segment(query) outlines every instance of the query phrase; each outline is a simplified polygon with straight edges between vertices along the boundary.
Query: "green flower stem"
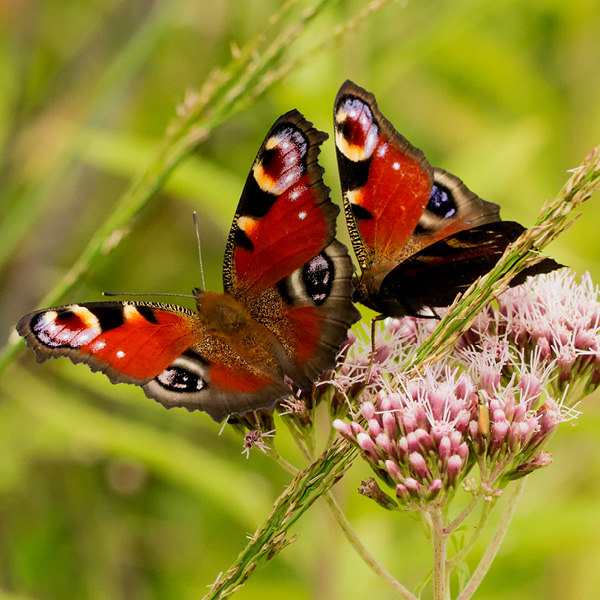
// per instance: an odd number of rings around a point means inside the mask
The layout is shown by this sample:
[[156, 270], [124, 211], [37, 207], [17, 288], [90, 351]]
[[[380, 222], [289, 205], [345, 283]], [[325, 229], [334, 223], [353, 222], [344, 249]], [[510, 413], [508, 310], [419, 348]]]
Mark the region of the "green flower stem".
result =
[[286, 471], [294, 476], [298, 475], [299, 471], [300, 470], [283, 458], [275, 448], [272, 448], [265, 453], [269, 456]]
[[492, 564], [501, 545], [517, 507], [526, 479], [527, 478], [523, 478], [515, 483], [510, 496], [495, 533], [483, 556], [467, 584], [457, 598], [457, 600], [469, 600], [473, 596]]
[[[393, 590], [406, 600], [417, 600], [416, 596], [412, 594], [393, 577], [375, 558], [364, 545], [339, 506], [332, 493], [329, 492], [323, 495], [323, 499], [327, 505], [334, 518], [339, 525], [350, 544], [371, 570], [383, 580], [388, 583]], [[298, 471], [295, 467], [283, 459], [276, 450], [272, 449], [267, 453], [286, 470], [296, 476]], [[291, 426], [291, 420], [286, 418], [286, 422], [290, 431], [295, 438], [302, 452], [306, 454], [306, 449], [299, 436], [296, 428]]]
[[398, 582], [373, 556], [360, 540], [331, 493], [329, 492], [323, 496], [324, 501], [326, 502], [332, 514], [344, 533], [353, 548], [369, 568], [392, 588], [398, 595], [406, 600], [417, 600], [417, 597], [413, 595], [410, 591]]
[[296, 443], [297, 446], [304, 457], [309, 464], [314, 461], [315, 458], [313, 454], [314, 450], [314, 440], [307, 438], [300, 429], [293, 419], [288, 418], [284, 418], [284, 421], [288, 429]]
[[433, 552], [434, 556], [433, 575], [433, 594], [434, 600], [447, 600], [447, 585], [446, 562], [447, 538], [444, 532], [442, 513], [440, 509], [430, 511], [432, 527]]
[[474, 509], [477, 505], [481, 499], [481, 495], [479, 494], [474, 496], [470, 502], [452, 522], [444, 528], [444, 533], [447, 535], [451, 535], [462, 523], [469, 515]]
[[[491, 503], [485, 502], [483, 506], [479, 521], [467, 543], [450, 559], [447, 562], [447, 568], [450, 572], [467, 557], [481, 536], [488, 522], [492, 507]], [[447, 527], [446, 529], [447, 533], [450, 533]]]

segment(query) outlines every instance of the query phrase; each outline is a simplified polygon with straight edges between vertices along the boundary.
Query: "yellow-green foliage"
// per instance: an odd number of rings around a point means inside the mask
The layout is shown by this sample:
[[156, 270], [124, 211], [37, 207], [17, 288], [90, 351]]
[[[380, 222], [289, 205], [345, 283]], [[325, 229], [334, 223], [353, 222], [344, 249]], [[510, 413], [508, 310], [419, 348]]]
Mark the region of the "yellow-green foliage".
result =
[[[207, 287], [220, 291], [221, 263], [227, 232], [247, 173], [266, 132], [280, 114], [295, 107], [331, 136], [333, 98], [346, 77], [375, 93], [382, 111], [433, 163], [459, 175], [479, 196], [502, 205], [502, 217], [531, 225], [546, 198], [557, 195], [569, 173], [600, 140], [600, 4], [595, 0], [529, 2], [469, 0], [419, 2], [187, 0], [52, 2], [0, 2], [0, 335], [6, 340], [18, 318], [40, 304], [100, 300], [102, 291], [187, 293], [201, 282], [191, 212], [199, 211]], [[205, 415], [165, 410], [131, 386], [112, 386], [105, 378], [62, 360], [38, 365], [12, 342], [3, 353], [0, 387], [0, 597], [15, 600], [190, 600], [202, 597], [221, 570], [228, 568], [291, 477], [258, 451], [244, 459], [239, 437], [227, 429], [219, 438], [217, 426]], [[555, 465], [531, 476], [501, 553], [478, 593], [482, 599], [595, 598], [600, 587], [600, 507], [600, 408], [590, 397], [576, 428], [565, 427], [551, 445]], [[320, 502], [295, 525], [302, 537], [255, 574], [237, 598], [392, 598], [392, 592], [359, 561]], [[405, 585], [418, 585], [429, 553], [416, 526], [407, 516], [386, 514], [355, 491], [367, 468], [356, 464], [335, 488], [337, 498], [368, 547]], [[596, 197], [583, 207], [583, 217], [546, 250], [560, 262], [600, 280], [600, 210]], [[321, 154], [334, 201], [341, 200], [332, 140]], [[280, 452], [299, 466], [305, 465], [282, 427], [277, 437]]]

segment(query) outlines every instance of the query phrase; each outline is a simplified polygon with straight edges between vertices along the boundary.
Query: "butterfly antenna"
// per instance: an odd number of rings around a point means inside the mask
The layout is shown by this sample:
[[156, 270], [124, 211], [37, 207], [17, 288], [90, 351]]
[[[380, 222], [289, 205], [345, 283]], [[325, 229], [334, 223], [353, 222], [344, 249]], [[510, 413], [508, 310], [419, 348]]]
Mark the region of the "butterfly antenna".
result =
[[135, 293], [125, 292], [121, 293], [111, 292], [102, 292], [103, 296], [163, 296], [177, 297], [188, 298], [196, 299], [196, 296], [187, 294], [169, 293], [163, 293], [159, 292], [155, 293]]
[[199, 258], [201, 277], [202, 285], [202, 289], [205, 290], [206, 288], [204, 273], [203, 266], [202, 256], [200, 235], [199, 230], [199, 226], [198, 215], [196, 211], [194, 211], [193, 216], [197, 242]]

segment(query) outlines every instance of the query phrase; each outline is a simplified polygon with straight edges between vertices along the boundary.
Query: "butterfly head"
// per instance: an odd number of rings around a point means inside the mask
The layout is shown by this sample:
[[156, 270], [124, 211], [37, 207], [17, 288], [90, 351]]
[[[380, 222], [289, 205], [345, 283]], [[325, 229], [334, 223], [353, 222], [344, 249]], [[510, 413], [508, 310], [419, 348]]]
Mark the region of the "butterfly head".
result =
[[192, 290], [192, 295], [196, 300], [196, 306], [198, 311], [200, 310], [200, 306], [202, 302], [202, 298], [206, 291], [198, 287], [194, 287]]
[[380, 267], [374, 267], [363, 269], [360, 275], [354, 277], [353, 283], [354, 289], [352, 298], [353, 302], [362, 304], [378, 312], [383, 312], [383, 307], [379, 305], [378, 301], [380, 288], [385, 277], [391, 268], [387, 264]]

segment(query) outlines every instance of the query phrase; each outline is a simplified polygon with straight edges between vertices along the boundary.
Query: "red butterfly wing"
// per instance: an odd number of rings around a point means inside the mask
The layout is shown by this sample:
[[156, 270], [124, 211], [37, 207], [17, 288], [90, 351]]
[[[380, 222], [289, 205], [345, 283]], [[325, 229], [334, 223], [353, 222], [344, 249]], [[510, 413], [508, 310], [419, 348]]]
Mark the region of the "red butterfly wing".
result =
[[[510, 243], [525, 229], [519, 223], [501, 223], [498, 205], [485, 201], [469, 190], [460, 179], [441, 169], [432, 168], [421, 151], [409, 143], [379, 111], [374, 96], [347, 80], [339, 90], [334, 106], [334, 123], [337, 155], [345, 209], [350, 236], [362, 270], [355, 295], [356, 300], [387, 316], [401, 317], [407, 314], [417, 316], [423, 307], [446, 306], [461, 292], [480, 276], [490, 270]], [[533, 274], [558, 268], [558, 264], [549, 258], [527, 272]], [[518, 277], [512, 284], [523, 281]]]
[[[219, 421], [232, 412], [244, 412], [274, 404], [274, 398], [290, 393], [277, 367], [266, 365], [260, 370], [254, 368], [237, 354], [232, 354], [224, 341], [207, 330], [199, 315], [180, 307], [154, 303], [103, 302], [69, 305], [35, 312], [23, 317], [16, 328], [36, 354], [39, 362], [67, 355], [74, 363], [85, 362], [92, 370], [104, 372], [113, 383], [130, 383], [142, 386], [146, 394], [168, 407], [182, 406], [190, 410], [203, 410]], [[270, 334], [258, 331], [252, 343], [252, 350], [260, 356], [260, 344]], [[262, 348], [263, 358], [268, 364], [269, 351]], [[217, 302], [224, 296], [213, 294]]]
[[255, 160], [245, 185], [234, 219], [226, 248], [223, 277], [225, 290], [238, 297], [248, 293], [257, 296], [283, 279], [315, 256], [332, 241], [335, 235], [335, 220], [339, 210], [329, 199], [329, 190], [322, 181], [323, 168], [317, 162], [320, 145], [328, 136], [314, 129], [298, 111], [291, 111], [278, 119], [267, 135]]
[[194, 314], [182, 308], [168, 306], [166, 310], [157, 310], [160, 305], [123, 302], [103, 302], [69, 305], [34, 312], [22, 318], [16, 329], [35, 352], [40, 363], [51, 357], [67, 356], [74, 362], [85, 362], [95, 371], [103, 371], [113, 382], [144, 383], [162, 371], [180, 354], [194, 343]]
[[[349, 327], [360, 319], [360, 314], [353, 305], [351, 299], [353, 290], [352, 277], [355, 270], [345, 246], [335, 240], [315, 257], [278, 284], [277, 289], [277, 298], [270, 310], [264, 310], [263, 302], [258, 302], [254, 311], [257, 320], [264, 323], [280, 340], [288, 357], [285, 372], [301, 389], [310, 390], [313, 383], [324, 370], [334, 367], [337, 353], [342, 342], [346, 340]], [[281, 306], [281, 312], [275, 315], [271, 309], [277, 306]]]
[[374, 96], [350, 81], [346, 81], [339, 90], [334, 106], [334, 122], [337, 156], [347, 221], [356, 254], [363, 270], [397, 263], [427, 246], [455, 232], [500, 219], [497, 205], [484, 201], [467, 189], [460, 180], [440, 169], [433, 169], [421, 151], [400, 135], [379, 110]]

